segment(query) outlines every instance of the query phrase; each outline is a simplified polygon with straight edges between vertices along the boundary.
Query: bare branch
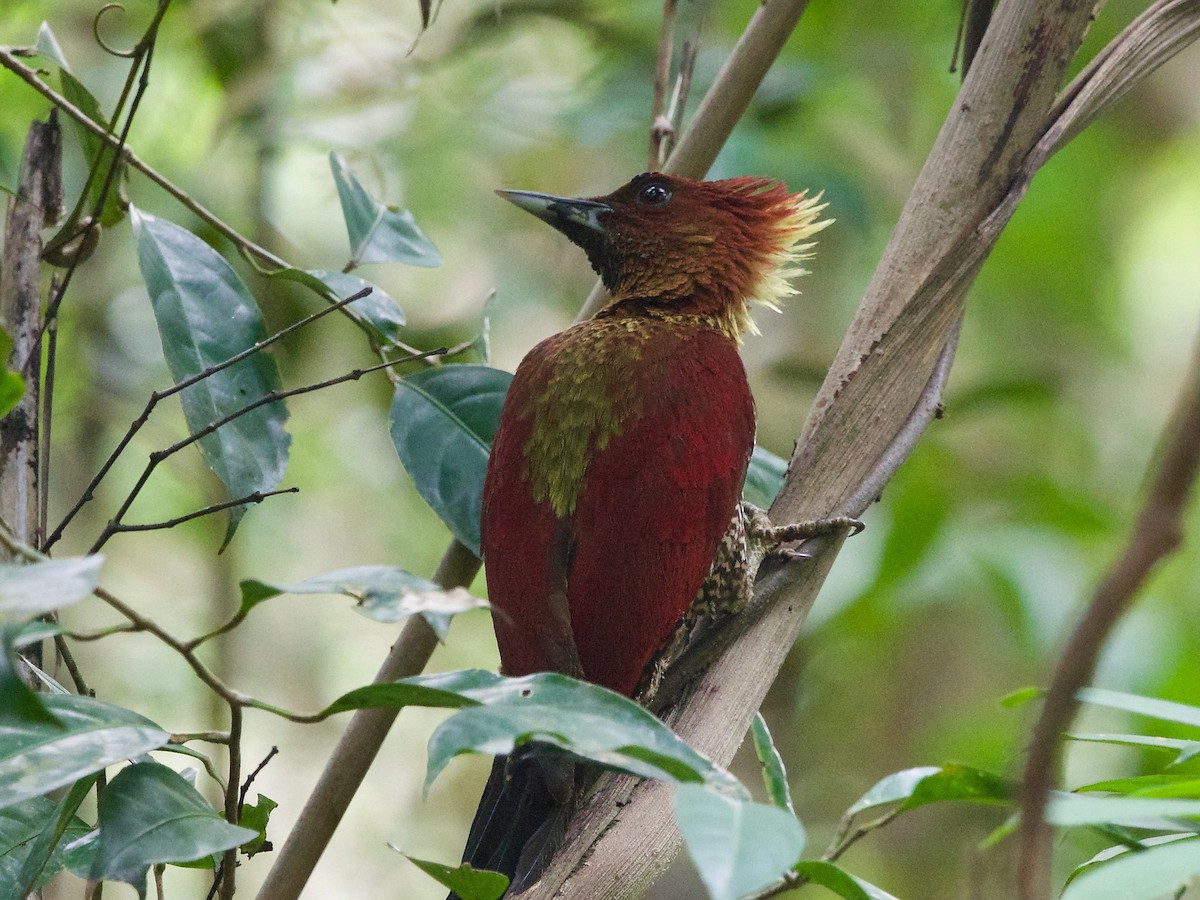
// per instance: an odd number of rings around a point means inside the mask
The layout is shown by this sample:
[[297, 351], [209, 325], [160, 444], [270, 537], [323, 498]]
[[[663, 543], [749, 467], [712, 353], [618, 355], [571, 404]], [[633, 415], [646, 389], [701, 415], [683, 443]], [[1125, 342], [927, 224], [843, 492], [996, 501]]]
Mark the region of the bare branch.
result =
[[669, 80], [674, 47], [674, 29], [677, 0], [664, 0], [662, 22], [654, 80], [647, 168], [650, 172], [658, 170], [662, 164], [662, 156], [661, 152], [671, 128], [670, 121], [665, 115], [667, 84]]
[[136, 434], [147, 421], [159, 402], [236, 364], [271, 345], [287, 335], [316, 321], [326, 315], [370, 294], [372, 289], [368, 287], [334, 304], [303, 318], [223, 361], [212, 365], [166, 389], [152, 393], [143, 411], [131, 424], [125, 434], [86, 487], [77, 501], [47, 538], [42, 548], [45, 552], [61, 537], [65, 529], [86, 503], [92, 501], [96, 489]]
[[1020, 896], [1026, 900], [1049, 896], [1051, 830], [1044, 820], [1045, 804], [1056, 777], [1061, 733], [1066, 729], [1077, 708], [1077, 692], [1091, 680], [1103, 643], [1157, 564], [1182, 544], [1184, 517], [1200, 463], [1200, 343], [1198, 339], [1189, 371], [1161, 440], [1153, 481], [1126, 547], [1097, 588], [1061, 654], [1040, 715], [1035, 726], [1025, 767], [1021, 796], [1021, 818], [1018, 865]]
[[112, 533], [141, 532], [169, 529], [189, 521], [221, 511], [239, 506], [262, 503], [267, 498], [283, 494], [292, 494], [300, 492], [298, 486], [268, 491], [256, 491], [239, 498], [207, 506], [199, 510], [167, 520], [151, 523], [128, 524], [122, 523], [115, 526]]
[[334, 385], [357, 380], [370, 373], [390, 368], [399, 364], [446, 353], [446, 348], [438, 348], [433, 350], [392, 360], [368, 367], [353, 370], [343, 375], [300, 387], [282, 391], [270, 391], [254, 401], [198, 430], [187, 437], [163, 449], [151, 453], [146, 467], [115, 515], [88, 552], [95, 553], [115, 534], [122, 529], [121, 521], [159, 464], [174, 454], [213, 433], [233, 421], [263, 406], [289, 398], [323, 389]]

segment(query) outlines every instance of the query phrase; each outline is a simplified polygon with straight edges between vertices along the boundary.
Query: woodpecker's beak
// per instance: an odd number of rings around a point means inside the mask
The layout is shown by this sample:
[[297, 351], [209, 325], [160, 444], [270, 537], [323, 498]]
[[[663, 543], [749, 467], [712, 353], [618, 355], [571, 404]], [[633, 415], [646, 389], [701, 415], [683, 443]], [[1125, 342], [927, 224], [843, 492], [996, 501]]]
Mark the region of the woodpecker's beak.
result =
[[603, 234], [605, 230], [599, 219], [602, 214], [613, 212], [612, 208], [604, 203], [592, 200], [562, 197], [526, 191], [496, 190], [498, 195], [536, 216], [574, 240], [578, 241], [580, 228]]

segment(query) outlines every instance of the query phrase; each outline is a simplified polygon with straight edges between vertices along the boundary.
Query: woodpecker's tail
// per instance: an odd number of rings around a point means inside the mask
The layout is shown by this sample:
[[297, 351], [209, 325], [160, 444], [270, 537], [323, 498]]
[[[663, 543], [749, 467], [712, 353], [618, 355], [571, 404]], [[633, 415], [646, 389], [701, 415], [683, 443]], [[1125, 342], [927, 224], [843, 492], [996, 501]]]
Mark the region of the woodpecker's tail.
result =
[[[476, 868], [501, 872], [511, 879], [510, 891], [517, 893], [535, 883], [561, 843], [574, 805], [575, 764], [567, 758], [547, 753], [544, 747], [528, 746], [509, 756], [497, 756], [482, 796], [464, 851], [464, 861]], [[461, 900], [453, 891], [446, 900]]]

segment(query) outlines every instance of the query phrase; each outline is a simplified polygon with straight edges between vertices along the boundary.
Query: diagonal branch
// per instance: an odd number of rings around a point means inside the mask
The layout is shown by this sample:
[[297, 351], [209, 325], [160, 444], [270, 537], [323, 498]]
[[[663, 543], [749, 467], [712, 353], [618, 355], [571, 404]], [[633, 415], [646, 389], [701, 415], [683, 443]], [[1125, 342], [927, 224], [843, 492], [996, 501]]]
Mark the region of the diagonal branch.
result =
[[1200, 343], [1198, 339], [1187, 378], [1160, 443], [1161, 450], [1154, 479], [1125, 549], [1101, 582], [1061, 654], [1040, 715], [1035, 726], [1024, 772], [1021, 796], [1021, 824], [1019, 848], [1020, 896], [1029, 900], [1048, 896], [1052, 833], [1044, 818], [1045, 806], [1056, 776], [1061, 733], [1066, 729], [1078, 705], [1076, 693], [1090, 681], [1104, 642], [1157, 564], [1182, 544], [1184, 517], [1200, 464]]

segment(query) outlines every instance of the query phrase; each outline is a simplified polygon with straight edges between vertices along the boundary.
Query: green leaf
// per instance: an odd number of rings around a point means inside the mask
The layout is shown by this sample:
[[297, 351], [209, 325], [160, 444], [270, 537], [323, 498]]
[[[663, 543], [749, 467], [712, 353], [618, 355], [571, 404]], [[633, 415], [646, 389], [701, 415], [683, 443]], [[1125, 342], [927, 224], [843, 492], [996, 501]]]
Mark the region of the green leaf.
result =
[[899, 900], [894, 895], [863, 879], [856, 876], [850, 876], [853, 880], [866, 894], [869, 900]]
[[442, 263], [436, 248], [416, 224], [411, 212], [382, 204], [371, 196], [353, 174], [340, 154], [331, 151], [330, 162], [350, 240], [351, 256], [349, 268], [368, 263], [398, 262], [421, 267], [435, 267]]
[[466, 751], [500, 755], [535, 740], [610, 768], [641, 776], [678, 781], [701, 782], [739, 797], [749, 798], [747, 791], [735, 778], [690, 747], [656, 717], [631, 700], [607, 689], [551, 672], [510, 679], [477, 669], [422, 676], [357, 689], [336, 700], [322, 715], [362, 708], [399, 708], [406, 705], [457, 708], [462, 710], [442, 723], [430, 737], [427, 788], [453, 757]]
[[848, 809], [847, 815], [854, 815], [866, 809], [894, 802], [902, 802], [901, 810], [909, 810], [931, 803], [956, 800], [982, 801], [987, 802], [1008, 800], [1012, 794], [1012, 785], [1006, 780], [990, 773], [958, 764], [948, 764], [941, 767], [921, 767], [900, 771], [882, 779]]
[[372, 288], [372, 292], [349, 305], [347, 309], [386, 341], [392, 342], [399, 339], [407, 318], [394, 299], [377, 286], [355, 275], [321, 270], [310, 270], [309, 273], [328, 287], [338, 299], [344, 299], [367, 287]]
[[756, 713], [751, 725], [751, 733], [756, 754], [763, 768], [763, 777], [768, 796], [774, 805], [789, 812], [794, 816], [795, 812], [783, 760], [774, 744], [771, 734], [761, 713]]
[[0, 724], [0, 806], [12, 805], [71, 783], [121, 760], [143, 754], [166, 744], [170, 735], [150, 721], [131, 711], [90, 698], [71, 695], [47, 695], [41, 700], [58, 721], [51, 723]]
[[792, 815], [776, 807], [733, 798], [698, 785], [680, 784], [676, 789], [674, 804], [676, 820], [685, 840], [688, 851], [712, 900], [732, 900], [762, 888], [779, 879], [793, 866], [803, 850], [806, 838], [800, 822]]
[[486, 870], [477, 870], [468, 863], [453, 867], [403, 854], [415, 865], [439, 883], [453, 891], [463, 900], [500, 900], [508, 887], [509, 879], [503, 874]]
[[1046, 691], [1041, 687], [1027, 686], [1016, 690], [1002, 697], [999, 702], [1002, 707], [1009, 708], [1017, 708], [1031, 701], [1044, 697]]
[[743, 496], [746, 501], [764, 510], [769, 508], [782, 486], [787, 470], [788, 462], [782, 458], [773, 454], [756, 444], [750, 460], [743, 489]]
[[13, 646], [18, 649], [53, 637], [64, 632], [62, 626], [56, 623], [42, 620], [33, 620], [16, 628], [13, 633]]
[[40, 25], [34, 47], [38, 54], [44, 58], [54, 63], [61, 69], [70, 72], [70, 67], [60, 45], [47, 22], [43, 21]]
[[884, 777], [847, 809], [846, 816], [853, 816], [867, 809], [908, 799], [923, 779], [942, 772], [938, 766], [912, 768], [894, 773]]
[[1128, 711], [1149, 717], [1191, 726], [1200, 727], [1200, 707], [1104, 689], [1090, 687], [1081, 689], [1077, 697], [1083, 702]]
[[482, 490], [488, 458], [511, 375], [490, 367], [475, 365], [446, 365], [418, 372], [397, 383], [390, 416], [391, 436], [401, 461], [420, 494], [463, 545], [479, 555], [479, 529]]
[[1104, 733], [1071, 733], [1066, 735], [1068, 739], [1076, 741], [1132, 746], [1140, 746], [1164, 749], [1179, 752], [1196, 746], [1200, 746], [1200, 742], [1177, 739], [1148, 735]]
[[1161, 830], [1185, 830], [1196, 831], [1199, 826], [1193, 819], [1200, 819], [1200, 800], [1118, 797], [1101, 797], [1072, 794], [1057, 794], [1051, 798], [1047, 806], [1046, 819], [1053, 824], [1063, 826], [1096, 825], [1110, 825]]
[[259, 792], [257, 801], [254, 805], [243, 806], [238, 824], [244, 828], [248, 828], [257, 832], [254, 838], [242, 844], [240, 848], [247, 856], [252, 856], [259, 852], [269, 851], [273, 848], [267, 840], [267, 829], [271, 813], [277, 808], [278, 803]]
[[[52, 804], [51, 814], [43, 829], [27, 846], [19, 877], [20, 888], [19, 895], [26, 896], [67, 863], [67, 855], [63, 846], [80, 838], [91, 831], [91, 827], [75, 816], [76, 811], [90, 792], [99, 774], [93, 773], [75, 783], [58, 804]], [[46, 797], [28, 799], [25, 804], [49, 803]]]
[[1151, 900], [1158, 897], [1171, 896], [1191, 878], [1200, 874], [1200, 839], [1193, 838], [1181, 840], [1171, 835], [1173, 839], [1137, 852], [1117, 847], [1111, 861], [1098, 862], [1094, 860], [1078, 868], [1061, 896], [1062, 900]]
[[[149, 291], [167, 363], [177, 384], [265, 340], [266, 331], [255, 301], [229, 264], [202, 240], [178, 226], [131, 208], [141, 270]], [[277, 487], [284, 475], [290, 439], [283, 427], [288, 414], [282, 401], [273, 401], [235, 419], [198, 442], [206, 462], [234, 499]], [[271, 356], [259, 352], [183, 390], [182, 403], [185, 418], [193, 434], [281, 388], [279, 373]], [[231, 508], [224, 544], [228, 543], [247, 507]]]
[[371, 619], [382, 622], [396, 622], [415, 614], [422, 614], [441, 639], [445, 641], [451, 618], [456, 614], [488, 606], [487, 602], [470, 594], [464, 587], [446, 591], [436, 584], [398, 568], [385, 566], [362, 566], [338, 570], [313, 577], [297, 583], [269, 583], [251, 579], [241, 582], [243, 615], [261, 602], [285, 593], [308, 595], [315, 594], [342, 594], [356, 601], [356, 610]]
[[24, 898], [37, 886], [41, 885], [68, 863], [69, 856], [66, 846], [87, 834], [90, 828], [81, 820], [68, 813], [60, 826], [60, 813], [66, 801], [57, 804], [45, 797], [37, 797], [0, 809], [0, 897]]
[[[90, 215], [105, 185], [109, 168], [116, 164], [117, 171], [105, 196], [99, 219], [101, 226], [110, 227], [120, 222], [124, 218], [125, 212], [122, 204], [125, 176], [125, 162], [117, 159], [113, 148], [99, 137], [72, 120], [72, 126], [82, 147], [88, 167], [96, 169], [88, 191], [85, 215]], [[63, 95], [95, 122], [107, 128], [108, 121], [94, 95], [66, 69], [60, 69], [59, 76]], [[63, 227], [73, 229], [76, 223], [70, 221]]]
[[30, 687], [21, 676], [20, 661], [14, 645], [16, 625], [0, 625], [0, 741], [5, 726], [21, 727], [34, 725], [57, 726], [59, 721], [44, 705], [39, 694]]
[[464, 708], [441, 724], [429, 739], [426, 789], [454, 756], [464, 752], [505, 754], [534, 740], [615, 770], [644, 777], [687, 782], [701, 781], [743, 798], [749, 795], [735, 778], [691, 748], [662, 722], [632, 700], [601, 687], [553, 673], [546, 673], [506, 680], [481, 698], [481, 705]]
[[23, 622], [75, 603], [91, 595], [98, 585], [99, 570], [104, 561], [102, 555], [48, 560], [25, 564], [0, 563], [0, 622]]
[[117, 880], [130, 883], [144, 898], [148, 868], [153, 864], [195, 861], [234, 847], [256, 838], [257, 832], [227, 823], [184, 778], [166, 766], [153, 762], [145, 762], [128, 766], [119, 773], [100, 795], [98, 811], [99, 838], [91, 878]]
[[859, 884], [854, 878], [833, 863], [813, 860], [815, 861], [802, 861], [793, 866], [793, 871], [807, 879], [810, 883], [822, 886], [846, 900], [872, 900], [871, 896]]
[[1079, 793], [1100, 791], [1124, 794], [1128, 796], [1153, 797], [1200, 798], [1200, 781], [1194, 777], [1185, 777], [1163, 774], [1149, 775], [1106, 780], [1081, 786], [1075, 789]]

